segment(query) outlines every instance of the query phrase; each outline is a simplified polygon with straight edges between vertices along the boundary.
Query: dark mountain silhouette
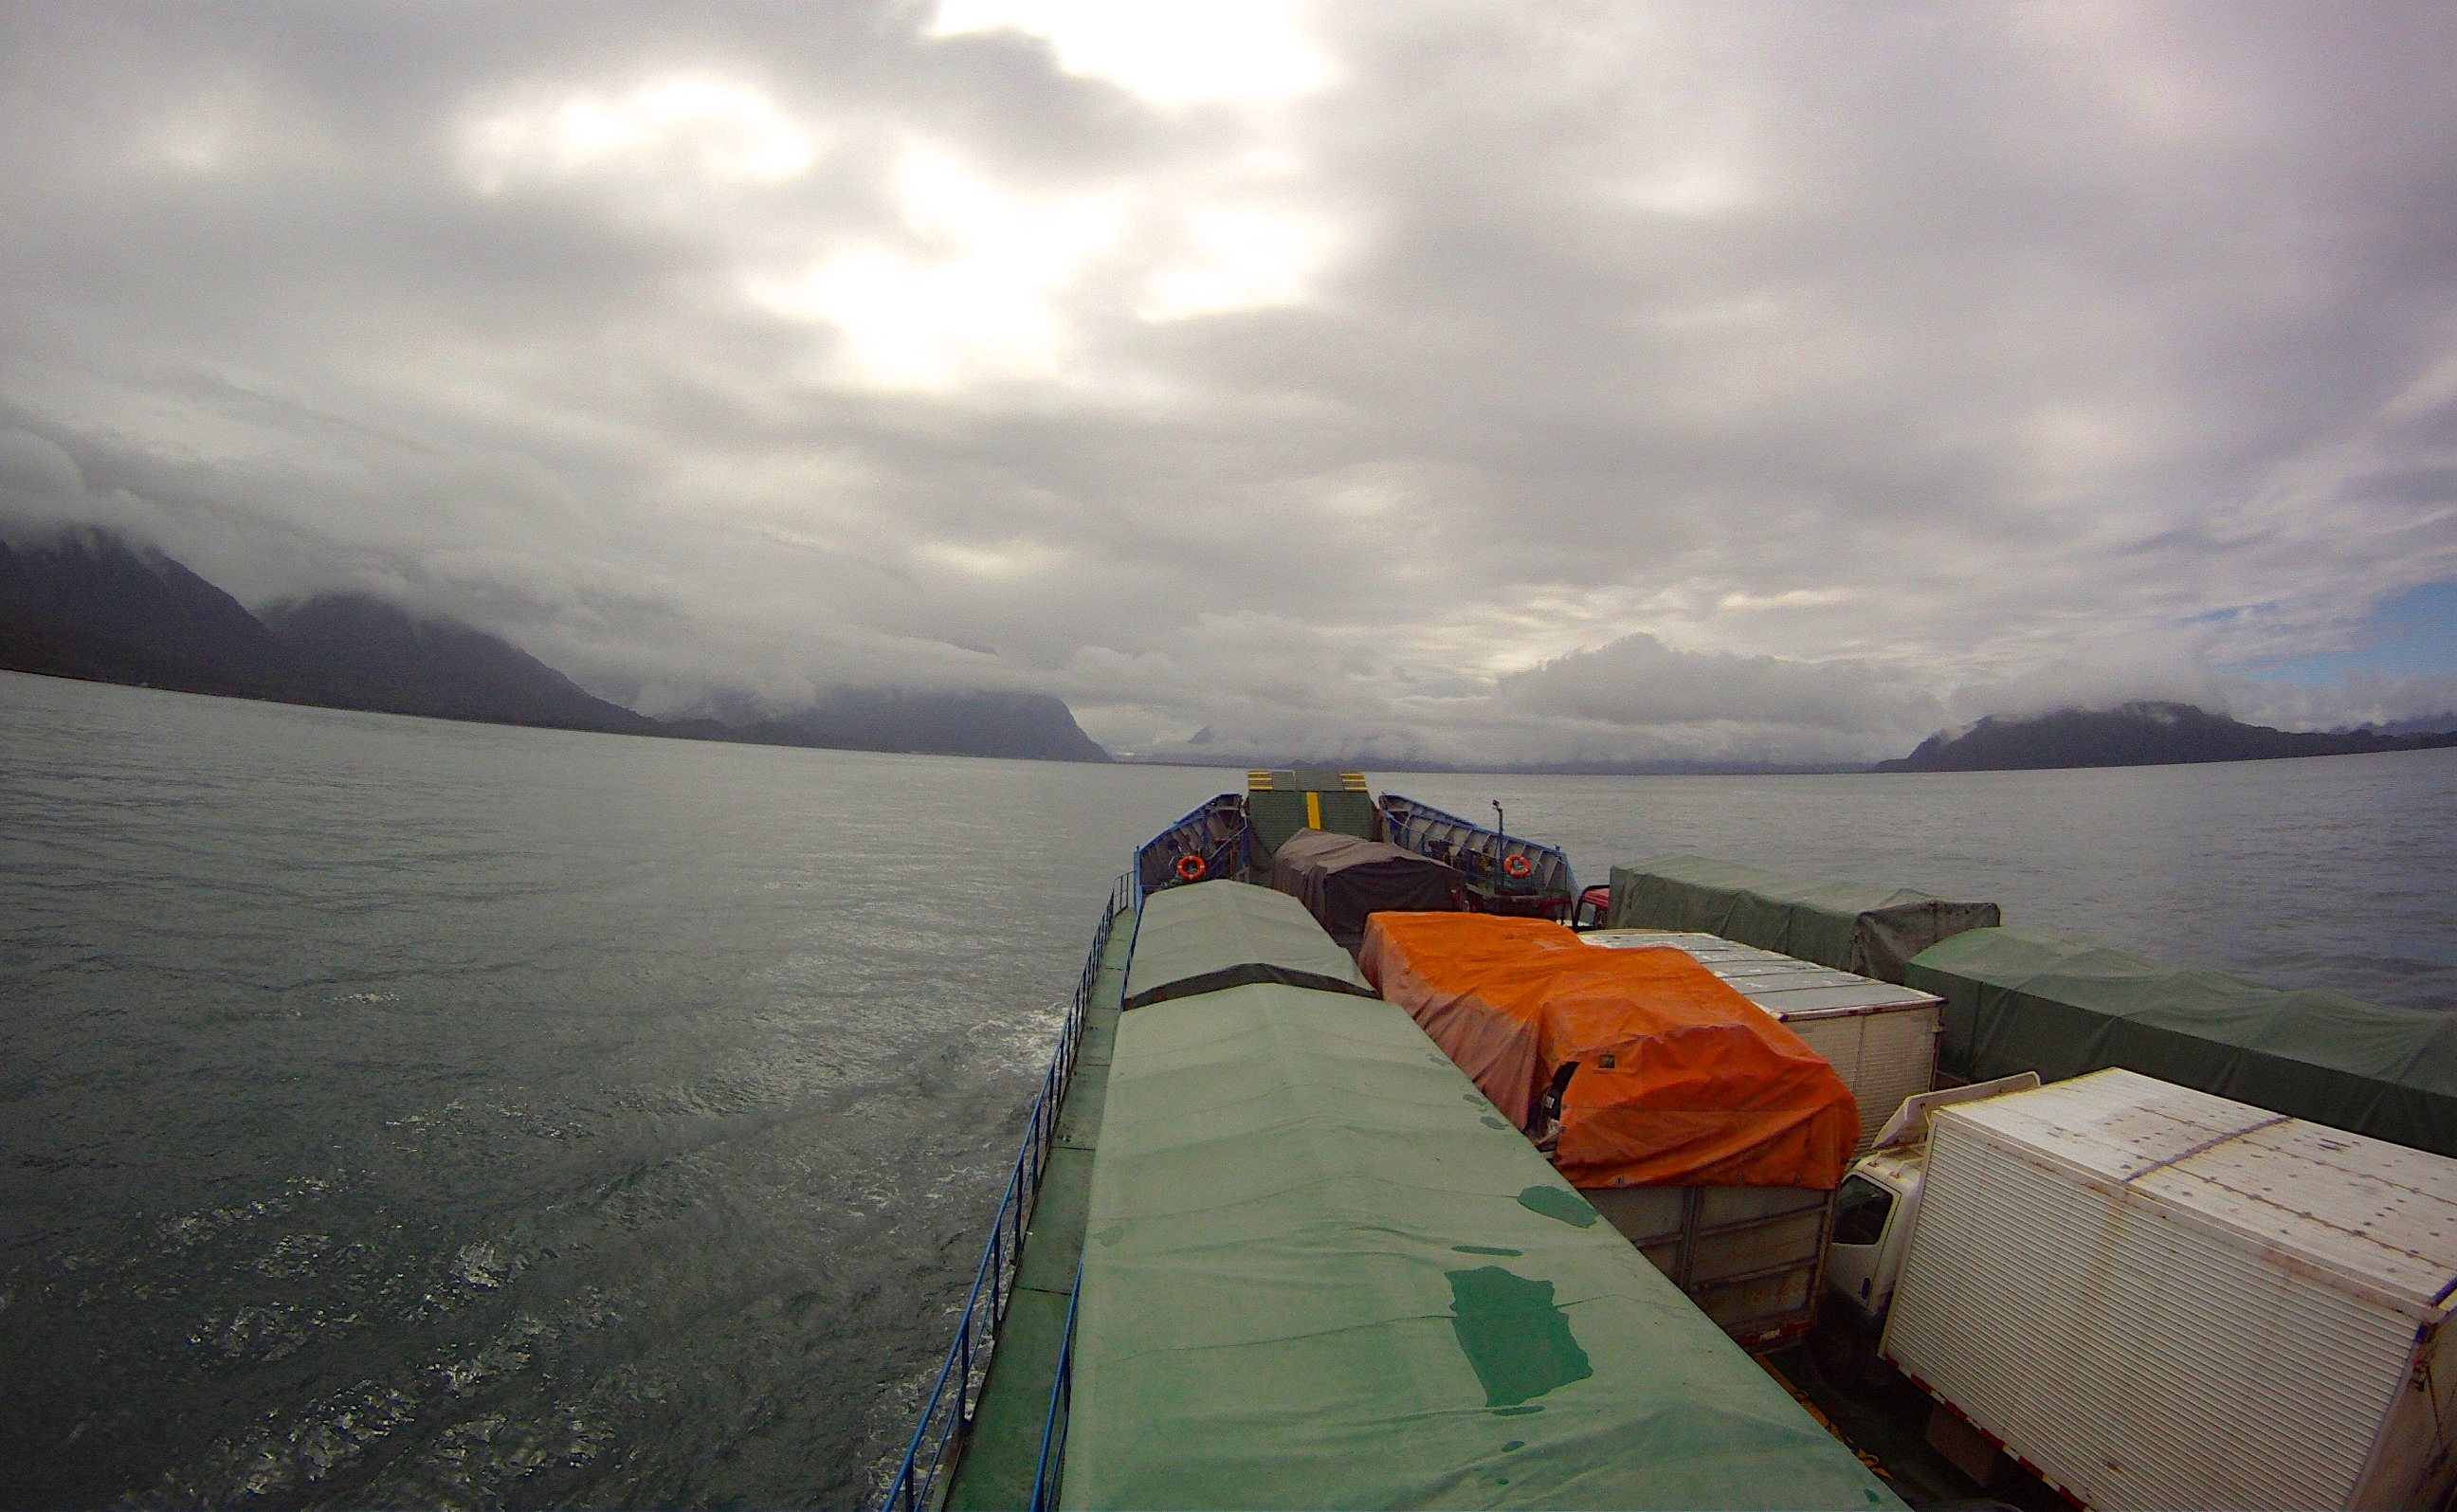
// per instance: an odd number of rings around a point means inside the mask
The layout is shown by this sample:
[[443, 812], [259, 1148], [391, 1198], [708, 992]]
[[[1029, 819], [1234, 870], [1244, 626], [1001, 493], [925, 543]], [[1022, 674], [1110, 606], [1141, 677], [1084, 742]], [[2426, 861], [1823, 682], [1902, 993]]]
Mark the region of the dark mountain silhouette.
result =
[[658, 721], [588, 694], [562, 673], [502, 639], [447, 619], [419, 619], [392, 605], [361, 594], [336, 594], [273, 607], [263, 619], [297, 666], [326, 686], [343, 690], [335, 706], [485, 722], [630, 734], [664, 734]]
[[759, 721], [743, 730], [740, 738], [761, 743], [876, 751], [897, 751], [1101, 762], [1112, 760], [1108, 753], [1082, 731], [1064, 701], [1050, 695], [994, 692], [940, 694], [898, 690], [855, 690], [835, 694], [813, 709], [785, 718]]
[[79, 528], [32, 547], [0, 546], [0, 670], [338, 708], [550, 728], [815, 747], [1094, 761], [1110, 757], [1082, 731], [1062, 699], [1037, 694], [868, 690], [839, 693], [805, 713], [779, 718], [656, 720], [588, 694], [562, 673], [500, 637], [442, 617], [419, 616], [364, 594], [336, 594], [273, 607], [259, 619], [228, 594], [158, 550], [136, 547], [110, 531]]
[[276, 636], [235, 599], [163, 553], [135, 548], [110, 531], [79, 528], [40, 546], [16, 550], [0, 542], [0, 655], [10, 669], [214, 694], [315, 702], [338, 691], [299, 669]]
[[1932, 735], [1906, 757], [1877, 762], [1875, 772], [1989, 771], [2176, 764], [2358, 754], [2457, 746], [2457, 733], [2384, 735], [2373, 732], [2295, 733], [2248, 724], [2186, 704], [2138, 701], [2102, 712], [2066, 711], [2018, 721], [1990, 717], [1959, 736]]

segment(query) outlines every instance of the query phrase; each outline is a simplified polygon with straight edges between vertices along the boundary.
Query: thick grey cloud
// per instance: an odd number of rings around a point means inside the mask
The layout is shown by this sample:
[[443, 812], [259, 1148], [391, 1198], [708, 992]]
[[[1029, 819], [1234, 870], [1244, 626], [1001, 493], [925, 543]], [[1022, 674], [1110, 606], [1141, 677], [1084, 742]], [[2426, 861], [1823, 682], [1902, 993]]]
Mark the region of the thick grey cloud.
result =
[[2448, 677], [2256, 682], [2243, 669], [2351, 649], [2380, 604], [2457, 573], [2457, 109], [2442, 76], [2457, 30], [2446, 7], [1767, 7], [1049, 8], [964, 0], [947, 7], [1, 7], [0, 515], [108, 520], [145, 532], [245, 597], [363, 586], [502, 630], [601, 691], [668, 713], [732, 686], [781, 705], [846, 681], [1022, 687], [1059, 693], [1115, 748], [1238, 756], [1307, 751], [1394, 759], [1853, 759], [1894, 753], [1937, 725], [2061, 701], [2178, 695], [2301, 724], [2440, 712]]

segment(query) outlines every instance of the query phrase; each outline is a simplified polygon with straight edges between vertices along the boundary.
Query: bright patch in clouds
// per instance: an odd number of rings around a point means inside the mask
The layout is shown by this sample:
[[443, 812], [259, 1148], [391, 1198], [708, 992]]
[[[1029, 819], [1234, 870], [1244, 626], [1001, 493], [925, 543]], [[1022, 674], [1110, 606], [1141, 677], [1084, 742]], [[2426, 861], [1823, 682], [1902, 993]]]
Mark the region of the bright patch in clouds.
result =
[[1146, 320], [1164, 321], [1245, 309], [1301, 303], [1319, 270], [1329, 259], [1334, 239], [1330, 227], [1315, 218], [1290, 212], [1261, 208], [1197, 209], [1188, 216], [1185, 232], [1189, 259], [1158, 272], [1146, 283], [1146, 297], [1136, 309]]
[[1300, 26], [1300, 8], [1290, 0], [1240, 0], [1236, 3], [1179, 3], [1175, 0], [942, 0], [932, 35], [945, 36], [1011, 29], [1048, 40], [1067, 72], [1112, 81], [1167, 109], [1217, 100], [1265, 100], [1305, 93], [1326, 87], [1335, 75], [1332, 64]]
[[915, 552], [923, 562], [966, 578], [1001, 580], [1021, 578], [1052, 570], [1065, 562], [1065, 553], [1028, 540], [1016, 540], [989, 549], [944, 541], [923, 542]]
[[843, 249], [795, 276], [754, 278], [748, 289], [755, 300], [782, 315], [831, 323], [842, 337], [845, 375], [873, 387], [939, 390], [972, 381], [1057, 377], [1067, 351], [1067, 328], [1056, 305], [1091, 259], [1116, 243], [1125, 208], [1117, 195], [1037, 196], [1001, 189], [937, 149], [916, 145], [908, 147], [894, 182], [904, 236]]
[[797, 176], [816, 160], [820, 145], [815, 134], [784, 114], [763, 92], [747, 84], [703, 75], [681, 75], [645, 84], [623, 93], [581, 93], [508, 111], [482, 120], [469, 131], [466, 145], [481, 189], [493, 194], [517, 177], [610, 172], [669, 177], [678, 175], [720, 182], [774, 182]]
[[[750, 275], [744, 286], [751, 300], [776, 314], [833, 326], [840, 341], [835, 376], [860, 386], [900, 391], [944, 391], [984, 383], [1063, 382], [1078, 352], [1069, 304], [1118, 284], [1140, 291], [1130, 303], [1137, 318], [1157, 321], [1302, 302], [1337, 242], [1332, 227], [1316, 217], [1266, 203], [1238, 203], [1239, 184], [1201, 188], [1145, 182], [1060, 195], [1000, 185], [936, 145], [908, 140], [891, 184], [900, 224], [894, 234], [840, 247], [801, 270]], [[1121, 261], [1150, 245], [1140, 268]]]

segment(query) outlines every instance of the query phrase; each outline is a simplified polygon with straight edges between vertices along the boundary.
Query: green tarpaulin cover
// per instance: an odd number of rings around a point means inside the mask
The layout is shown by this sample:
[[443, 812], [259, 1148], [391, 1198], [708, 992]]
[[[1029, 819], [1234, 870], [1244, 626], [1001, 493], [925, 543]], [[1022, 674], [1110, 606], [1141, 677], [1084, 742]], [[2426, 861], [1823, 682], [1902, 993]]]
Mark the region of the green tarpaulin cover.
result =
[[2033, 929], [1997, 928], [1966, 932], [1928, 949], [1910, 963], [1908, 984], [1945, 999], [1941, 1064], [1948, 1072], [1978, 1081], [2033, 1069], [2049, 1082], [2116, 1066], [2289, 1115], [2457, 1157], [2457, 1020], [2444, 1013], [2377, 1005], [2325, 989], [2280, 990], [2214, 972], [2158, 964], [2065, 935]]
[[1142, 906], [1125, 989], [1125, 1009], [1249, 983], [1274, 982], [1373, 997], [1373, 991], [1346, 950], [1334, 943], [1298, 900], [1275, 890], [1225, 880], [1175, 887], [1149, 896]]
[[1084, 1254], [1062, 1502], [1068, 1507], [1899, 1507], [1894, 1498], [1571, 1190], [1399, 1008], [1381, 1001], [1259, 984], [1151, 1005], [1120, 1020]]
[[1906, 889], [1890, 889], [1856, 881], [1789, 878], [1745, 865], [1677, 854], [1612, 869], [1608, 924], [1613, 927], [1645, 927], [1709, 934], [1884, 981], [1902, 984], [1907, 961], [1939, 941], [1970, 929], [1996, 926], [2002, 920], [1993, 902], [1958, 902]]

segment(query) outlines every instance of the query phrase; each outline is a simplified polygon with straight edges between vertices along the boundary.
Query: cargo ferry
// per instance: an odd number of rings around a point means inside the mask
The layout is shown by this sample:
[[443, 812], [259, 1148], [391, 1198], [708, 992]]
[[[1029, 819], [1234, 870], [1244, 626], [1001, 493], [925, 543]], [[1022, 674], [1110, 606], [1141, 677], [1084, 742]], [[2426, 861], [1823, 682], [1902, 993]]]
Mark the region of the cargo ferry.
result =
[[1580, 889], [1562, 851], [1369, 788], [1361, 773], [1258, 771], [1141, 846], [1106, 901], [950, 1348], [881, 1502], [883, 1508], [1320, 1506], [2447, 1505], [2457, 1482], [2457, 1364], [2440, 1350], [2457, 1260], [2457, 1084], [2414, 1052], [2417, 1015], [2159, 968], [2003, 925], [1993, 906], [1835, 883], [1800, 884], [1687, 857], [1616, 869], [1610, 888]]

